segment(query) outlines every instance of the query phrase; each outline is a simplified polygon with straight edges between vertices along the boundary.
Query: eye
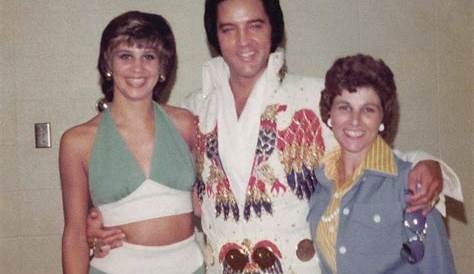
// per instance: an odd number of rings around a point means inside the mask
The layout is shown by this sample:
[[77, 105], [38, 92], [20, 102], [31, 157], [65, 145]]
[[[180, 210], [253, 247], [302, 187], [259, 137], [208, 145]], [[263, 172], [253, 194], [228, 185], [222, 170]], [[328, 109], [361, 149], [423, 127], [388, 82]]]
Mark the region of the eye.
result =
[[375, 113], [379, 110], [376, 107], [372, 106], [367, 106], [363, 108], [363, 111], [367, 113]]
[[127, 60], [131, 59], [132, 55], [127, 53], [123, 53], [119, 55], [119, 59], [123, 60]]
[[223, 25], [219, 27], [219, 31], [224, 34], [227, 33], [228, 33], [234, 30], [235, 28], [231, 25]]
[[254, 30], [258, 30], [263, 28], [264, 24], [260, 22], [255, 22], [257, 23], [253, 23], [250, 25], [250, 29]]
[[351, 107], [349, 105], [345, 104], [340, 104], [339, 106], [338, 104], [337, 110], [346, 112], [351, 111]]
[[156, 55], [152, 54], [145, 54], [144, 57], [146, 60], [151, 60], [149, 61], [154, 60], [156, 59]]

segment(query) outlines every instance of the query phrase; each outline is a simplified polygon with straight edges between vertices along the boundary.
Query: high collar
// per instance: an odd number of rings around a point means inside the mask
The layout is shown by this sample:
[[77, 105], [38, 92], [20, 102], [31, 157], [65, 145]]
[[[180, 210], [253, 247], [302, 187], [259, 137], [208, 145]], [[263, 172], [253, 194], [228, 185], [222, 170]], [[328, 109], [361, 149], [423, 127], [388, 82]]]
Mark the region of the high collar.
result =
[[[398, 174], [398, 170], [393, 152], [389, 145], [379, 136], [378, 136], [367, 153], [360, 167], [356, 168], [359, 174], [354, 174], [356, 175], [352, 177], [358, 177], [363, 171], [368, 170], [375, 171], [376, 173], [383, 174], [389, 176], [395, 176]], [[322, 162], [325, 167], [325, 174], [327, 178], [331, 179], [335, 179], [338, 177], [337, 172], [337, 164], [341, 157], [341, 149], [339, 145], [333, 152], [328, 153], [328, 155], [323, 158]]]
[[[229, 67], [222, 56], [217, 56], [204, 63], [202, 70], [202, 90], [204, 97], [215, 91], [227, 87], [230, 76], [230, 71]], [[276, 87], [281, 83], [281, 71], [285, 62], [285, 53], [283, 48], [277, 48], [274, 52], [269, 55], [267, 67], [259, 80], [264, 77]]]
[[239, 117], [238, 116], [236, 110], [234, 97], [229, 82], [230, 75], [228, 66], [224, 61], [222, 57], [217, 57], [212, 59], [203, 66], [203, 95], [206, 96], [211, 93], [216, 102], [216, 107], [218, 135], [218, 150], [222, 164], [227, 176], [230, 180], [234, 194], [240, 203], [244, 202], [248, 183], [251, 173], [255, 155], [257, 140], [259, 135], [260, 123], [260, 117], [267, 105], [271, 102], [273, 97], [277, 92], [281, 84], [280, 71], [284, 63], [284, 51], [280, 49], [269, 55], [268, 66], [256, 82]]

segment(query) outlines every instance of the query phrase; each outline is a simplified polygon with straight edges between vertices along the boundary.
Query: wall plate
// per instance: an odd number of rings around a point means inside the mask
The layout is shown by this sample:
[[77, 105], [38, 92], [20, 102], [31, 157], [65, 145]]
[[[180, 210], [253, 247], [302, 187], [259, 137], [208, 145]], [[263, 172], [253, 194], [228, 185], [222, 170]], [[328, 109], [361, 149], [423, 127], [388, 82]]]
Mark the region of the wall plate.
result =
[[35, 123], [34, 128], [35, 126], [35, 142], [36, 148], [51, 148], [51, 135], [50, 124], [51, 123], [48, 122], [44, 123]]

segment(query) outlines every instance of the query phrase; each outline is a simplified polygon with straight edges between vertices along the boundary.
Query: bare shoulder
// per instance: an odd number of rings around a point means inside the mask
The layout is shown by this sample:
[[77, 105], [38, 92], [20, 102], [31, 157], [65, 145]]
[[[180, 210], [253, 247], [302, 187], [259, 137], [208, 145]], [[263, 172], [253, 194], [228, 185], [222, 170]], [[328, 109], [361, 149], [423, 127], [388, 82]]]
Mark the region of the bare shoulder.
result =
[[101, 114], [98, 114], [87, 122], [77, 125], [65, 131], [61, 137], [60, 152], [61, 156], [66, 156], [72, 154], [79, 157], [84, 164], [88, 160], [91, 149], [94, 142], [97, 129], [99, 125]]
[[172, 121], [174, 125], [188, 145], [191, 146], [193, 141], [194, 127], [195, 116], [188, 110], [183, 108], [162, 104], [161, 106], [166, 112]]

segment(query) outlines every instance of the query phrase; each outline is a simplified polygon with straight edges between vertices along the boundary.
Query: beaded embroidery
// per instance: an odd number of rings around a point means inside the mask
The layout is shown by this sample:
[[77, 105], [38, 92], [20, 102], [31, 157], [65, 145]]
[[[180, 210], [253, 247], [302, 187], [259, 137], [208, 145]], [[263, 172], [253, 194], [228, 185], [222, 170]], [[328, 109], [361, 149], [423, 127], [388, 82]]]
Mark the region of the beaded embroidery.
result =
[[314, 170], [319, 167], [319, 161], [324, 154], [325, 148], [322, 135], [322, 131], [319, 119], [314, 112], [308, 109], [303, 109], [296, 112], [293, 117], [292, 122], [288, 128], [284, 130], [278, 131], [278, 137], [277, 146], [280, 152], [280, 160], [284, 167], [285, 172], [287, 176], [287, 182], [291, 189], [300, 200], [304, 198], [309, 199], [317, 183], [316, 178], [314, 174]]
[[246, 221], [250, 218], [252, 209], [257, 216], [261, 218], [262, 208], [268, 213], [272, 215], [272, 205], [269, 190], [277, 194], [281, 191], [286, 193], [286, 188], [276, 177], [272, 169], [267, 162], [275, 148], [277, 136], [277, 130], [276, 117], [279, 112], [286, 110], [286, 106], [280, 105], [271, 105], [266, 107], [266, 108], [260, 119], [260, 127], [254, 160], [251, 173], [249, 180], [244, 210], [244, 217]]
[[[224, 220], [228, 219], [231, 212], [235, 221], [239, 221], [239, 209], [234, 195], [231, 190], [230, 184], [227, 176], [223, 168], [218, 152], [217, 127], [209, 134], [202, 134], [196, 126], [197, 130], [196, 151], [196, 157], [197, 179], [196, 184], [199, 198], [202, 201], [205, 192], [210, 197], [214, 195], [215, 197], [215, 202], [216, 218], [220, 216], [223, 212]], [[204, 158], [205, 154], [211, 163], [209, 175], [205, 184], [202, 177]]]
[[[309, 199], [317, 182], [313, 172], [319, 165], [319, 161], [324, 153], [325, 148], [319, 119], [314, 112], [308, 109], [298, 110], [293, 116], [290, 126], [282, 130], [277, 130], [277, 115], [287, 110], [287, 105], [276, 104], [267, 106], [260, 119], [260, 126], [255, 155], [247, 188], [244, 209], [244, 219], [248, 221], [253, 213], [260, 218], [263, 213], [272, 214], [272, 197], [287, 192], [287, 186], [300, 199]], [[239, 209], [228, 178], [225, 173], [218, 152], [217, 126], [209, 134], [203, 134], [197, 125], [196, 160], [197, 178], [196, 185], [201, 202], [205, 193], [209, 197], [215, 196], [216, 218], [223, 214], [226, 221], [231, 212], [235, 221], [238, 221], [240, 216]], [[281, 182], [268, 162], [276, 147], [280, 161], [283, 165], [286, 174], [287, 184]], [[207, 179], [202, 178], [205, 156], [210, 160], [209, 174]]]
[[219, 262], [223, 264], [223, 274], [236, 274], [241, 273], [256, 274], [260, 273], [277, 274], [282, 274], [283, 272], [280, 261], [282, 258], [281, 252], [277, 246], [272, 242], [267, 240], [259, 241], [254, 246], [249, 239], [244, 239], [241, 245], [233, 242], [230, 242], [223, 245], [219, 253]]

